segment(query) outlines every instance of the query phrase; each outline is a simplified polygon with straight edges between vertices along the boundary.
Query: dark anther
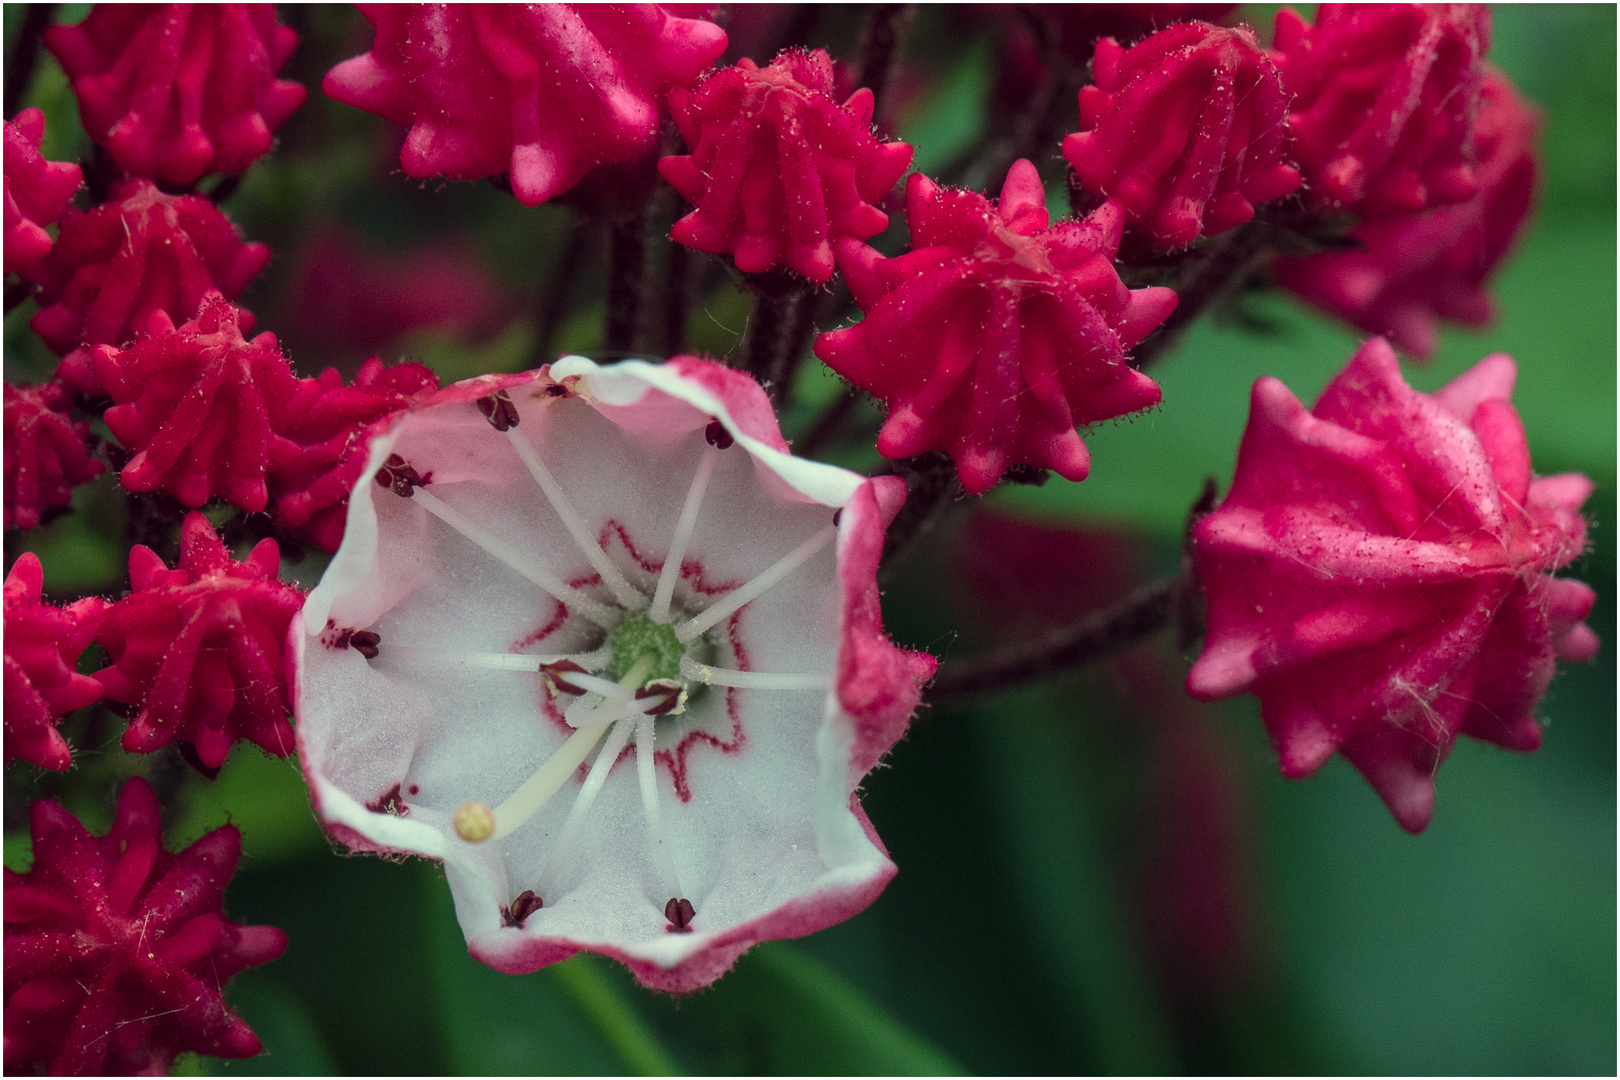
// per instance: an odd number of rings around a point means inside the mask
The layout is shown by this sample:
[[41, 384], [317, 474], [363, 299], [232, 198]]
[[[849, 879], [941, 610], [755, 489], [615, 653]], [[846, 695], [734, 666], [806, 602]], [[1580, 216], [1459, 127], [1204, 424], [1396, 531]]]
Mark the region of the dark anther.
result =
[[402, 795], [401, 784], [396, 783], [392, 788], [377, 800], [366, 803], [366, 808], [372, 812], [385, 813], [398, 817], [409, 817], [409, 808], [405, 803]]
[[568, 387], [560, 383], [553, 383], [545, 386], [545, 392], [548, 396], [560, 398], [569, 396], [569, 391]]
[[477, 399], [476, 404], [480, 412], [498, 431], [503, 432], [519, 424], [519, 416], [514, 405], [505, 389], [491, 395]]
[[832, 519], [832, 522], [835, 527], [839, 525], [841, 521], [842, 508], [838, 508], [835, 512]]
[[380, 635], [371, 631], [356, 631], [349, 635], [349, 645], [362, 655], [367, 660], [375, 659], [379, 654]]
[[705, 430], [705, 437], [707, 442], [718, 449], [725, 450], [734, 444], [734, 438], [718, 419], [710, 421]]
[[427, 482], [399, 454], [391, 454], [374, 476], [377, 485], [389, 488], [397, 494], [407, 498], [412, 496], [415, 486], [424, 486]]
[[662, 679], [636, 690], [635, 698], [639, 701], [660, 697], [664, 699], [657, 704], [642, 711], [647, 715], [663, 715], [674, 709], [679, 702], [682, 689], [682, 685], [674, 680]]
[[1007, 468], [1004, 473], [1004, 478], [1007, 483], [1035, 486], [1043, 486], [1050, 477], [1050, 472], [1043, 468], [1028, 464], [1015, 464]]
[[672, 898], [665, 904], [664, 913], [670, 925], [665, 929], [670, 932], [682, 933], [691, 932], [690, 924], [695, 915], [695, 909], [691, 902], [684, 898]]
[[568, 673], [587, 673], [585, 668], [570, 660], [565, 659], [542, 665], [538, 669], [545, 677], [555, 693], [578, 695], [586, 693], [585, 689], [568, 681], [567, 677]]
[[522, 927], [528, 916], [543, 906], [542, 898], [538, 896], [531, 890], [525, 890], [517, 896], [509, 907], [502, 909], [502, 926]]

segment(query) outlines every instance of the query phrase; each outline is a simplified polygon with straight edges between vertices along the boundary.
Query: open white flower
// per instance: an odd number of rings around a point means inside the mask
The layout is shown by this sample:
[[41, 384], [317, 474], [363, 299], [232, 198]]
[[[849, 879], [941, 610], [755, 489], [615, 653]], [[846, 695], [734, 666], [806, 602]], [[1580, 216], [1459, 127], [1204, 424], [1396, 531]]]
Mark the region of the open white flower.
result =
[[873, 901], [895, 871], [855, 796], [855, 785], [901, 735], [935, 661], [894, 647], [882, 633], [875, 580], [885, 527], [905, 498], [904, 484], [791, 457], [764, 394], [749, 376], [694, 358], [604, 366], [573, 356], [533, 374], [483, 377], [449, 387], [395, 418], [373, 442], [366, 477], [351, 498], [344, 542], [291, 630], [300, 751], [317, 810], [333, 833], [352, 847], [441, 858], [472, 955], [506, 973], [527, 972], [585, 949], [620, 959], [649, 987], [684, 992], [713, 982], [754, 942], [804, 935], [853, 915]]

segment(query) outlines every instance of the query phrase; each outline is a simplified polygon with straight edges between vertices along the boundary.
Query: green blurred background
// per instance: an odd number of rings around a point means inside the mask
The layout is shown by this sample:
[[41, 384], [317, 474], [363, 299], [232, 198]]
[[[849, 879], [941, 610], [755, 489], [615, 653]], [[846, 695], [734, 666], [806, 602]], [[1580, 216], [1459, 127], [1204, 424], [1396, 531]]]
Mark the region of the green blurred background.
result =
[[[1581, 470], [1595, 479], [1590, 551], [1572, 570], [1600, 593], [1591, 621], [1606, 645], [1597, 662], [1562, 672], [1544, 705], [1545, 748], [1526, 758], [1464, 739], [1439, 775], [1435, 823], [1417, 838], [1401, 832], [1354, 770], [1337, 757], [1307, 782], [1282, 781], [1251, 700], [1201, 707], [1174, 692], [1189, 660], [1164, 641], [1129, 659], [951, 709], [928, 708], [866, 787], [865, 803], [901, 874], [867, 913], [805, 941], [760, 946], [713, 988], [679, 1001], [644, 992], [617, 966], [584, 956], [524, 978], [503, 977], [467, 958], [438, 867], [335, 854], [314, 825], [295, 765], [240, 746], [216, 783], [170, 774], [176, 843], [229, 819], [242, 827], [246, 857], [227, 901], [234, 919], [282, 926], [292, 941], [283, 959], [240, 976], [229, 995], [268, 1048], [252, 1062], [183, 1059], [184, 1070], [222, 1073], [1155, 1073], [1613, 1073], [1616, 1067], [1615, 422], [1615, 7], [1496, 6], [1492, 57], [1545, 112], [1543, 200], [1532, 229], [1497, 281], [1502, 319], [1488, 334], [1447, 333], [1435, 362], [1407, 373], [1429, 390], [1496, 349], [1519, 359], [1518, 403], [1539, 472]], [[398, 176], [388, 124], [325, 100], [317, 86], [326, 66], [366, 48], [370, 31], [351, 8], [286, 8], [306, 42], [286, 73], [312, 87], [310, 100], [226, 207], [251, 239], [270, 242], [277, 261], [243, 298], [308, 375], [331, 363], [353, 370], [362, 354], [308, 317], [301, 276], [320, 229], [345, 227], [385, 265], [411, 266], [434, 239], [453, 235], [504, 299], [477, 319], [417, 329], [383, 354], [422, 357], [449, 380], [600, 342], [604, 304], [589, 274], [561, 306], [534, 302], [559, 290], [566, 251], [601, 261], [565, 206], [525, 210], [486, 185], [417, 184]], [[1143, 573], [1173, 561], [1183, 518], [1205, 475], [1228, 481], [1254, 377], [1273, 373], [1309, 401], [1356, 347], [1356, 333], [1270, 293], [1198, 326], [1157, 367], [1164, 407], [1092, 432], [1093, 477], [1006, 492], [991, 500], [1000, 512], [1086, 530], [1114, 560], [1051, 570], [1079, 581], [1121, 566]], [[912, 36], [898, 126], [925, 168], [949, 160], [982, 132], [997, 61], [992, 22], [970, 11], [923, 8]], [[924, 545], [884, 598], [896, 638], [949, 658], [984, 646], [984, 599], [958, 593], [974, 551], [953, 532]], [[176, 767], [115, 753], [119, 725], [92, 711], [69, 722], [81, 766], [65, 780], [17, 765], [6, 771], [6, 864], [28, 865], [20, 812], [30, 793], [51, 793], [103, 829], [118, 775]], [[80, 490], [76, 514], [6, 544], [40, 552], [55, 597], [122, 589], [121, 503], [107, 479]], [[47, 157], [76, 158], [85, 145], [61, 71], [46, 59], [30, 94], [48, 113]], [[721, 277], [690, 326], [695, 343], [716, 355], [737, 345], [748, 302]], [[28, 303], [5, 320], [6, 378], [41, 380], [54, 360], [26, 329]], [[785, 424], [791, 433], [837, 385], [810, 365]], [[859, 13], [834, 10], [814, 25], [835, 53], [851, 42]], [[312, 556], [285, 568], [309, 586], [323, 563]], [[1274, 7], [1243, 10], [1263, 30]], [[1055, 150], [1042, 175], [1062, 176]], [[21, 8], [5, 5], [8, 37]]]

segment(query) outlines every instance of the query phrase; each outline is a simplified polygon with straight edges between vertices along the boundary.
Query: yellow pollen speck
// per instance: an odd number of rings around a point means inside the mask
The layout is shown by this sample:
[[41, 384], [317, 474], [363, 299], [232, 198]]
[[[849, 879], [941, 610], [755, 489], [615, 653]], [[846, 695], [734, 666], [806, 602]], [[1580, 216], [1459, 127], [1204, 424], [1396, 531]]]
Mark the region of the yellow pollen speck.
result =
[[470, 843], [481, 843], [489, 839], [494, 832], [496, 823], [494, 813], [486, 804], [474, 801], [470, 801], [460, 806], [453, 816], [452, 823], [455, 832], [462, 839]]

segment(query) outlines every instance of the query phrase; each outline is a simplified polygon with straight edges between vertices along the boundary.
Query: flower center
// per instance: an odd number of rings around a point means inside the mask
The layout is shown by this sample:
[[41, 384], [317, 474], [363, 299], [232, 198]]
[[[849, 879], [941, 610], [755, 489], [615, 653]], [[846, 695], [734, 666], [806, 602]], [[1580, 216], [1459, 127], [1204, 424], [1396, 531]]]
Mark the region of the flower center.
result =
[[615, 681], [621, 680], [644, 660], [648, 662], [648, 673], [641, 681], [641, 685], [660, 680], [684, 681], [680, 663], [688, 651], [677, 637], [673, 626], [657, 622], [644, 612], [628, 615], [608, 636], [605, 645], [610, 654], [606, 669], [607, 676]]

